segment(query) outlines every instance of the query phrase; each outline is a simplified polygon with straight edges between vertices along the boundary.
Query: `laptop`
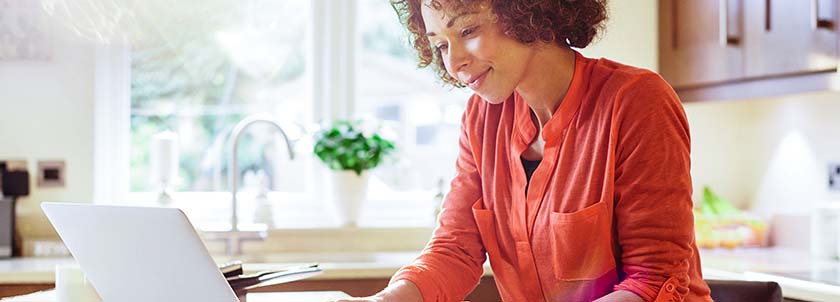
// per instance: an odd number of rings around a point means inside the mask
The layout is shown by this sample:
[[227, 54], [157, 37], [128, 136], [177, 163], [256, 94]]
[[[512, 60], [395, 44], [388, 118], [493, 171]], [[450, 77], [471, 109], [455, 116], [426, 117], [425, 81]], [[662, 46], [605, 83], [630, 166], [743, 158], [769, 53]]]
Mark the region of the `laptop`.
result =
[[174, 208], [144, 207], [44, 202], [41, 207], [70, 252], [79, 264], [88, 279], [104, 301], [137, 302], [161, 301], [184, 302], [239, 302], [236, 296], [186, 216], [181, 210]]

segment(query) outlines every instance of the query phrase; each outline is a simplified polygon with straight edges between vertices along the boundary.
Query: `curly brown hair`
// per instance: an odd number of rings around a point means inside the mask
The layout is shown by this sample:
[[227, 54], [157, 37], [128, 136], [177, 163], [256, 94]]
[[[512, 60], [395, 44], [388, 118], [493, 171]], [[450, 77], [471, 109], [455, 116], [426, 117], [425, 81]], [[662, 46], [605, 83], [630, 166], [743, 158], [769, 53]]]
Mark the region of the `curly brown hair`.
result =
[[[503, 31], [506, 35], [522, 43], [529, 44], [540, 41], [579, 48], [583, 48], [590, 44], [596, 35], [603, 30], [604, 22], [607, 18], [607, 0], [431, 0], [430, 4], [435, 10], [445, 9], [457, 12], [489, 4]], [[432, 47], [426, 36], [426, 29], [421, 13], [422, 0], [389, 0], [400, 20], [410, 33], [410, 43], [417, 52], [419, 61], [418, 67], [422, 68], [432, 65], [436, 74], [446, 83], [459, 87], [466, 87], [463, 83], [451, 77], [447, 72], [439, 52]]]

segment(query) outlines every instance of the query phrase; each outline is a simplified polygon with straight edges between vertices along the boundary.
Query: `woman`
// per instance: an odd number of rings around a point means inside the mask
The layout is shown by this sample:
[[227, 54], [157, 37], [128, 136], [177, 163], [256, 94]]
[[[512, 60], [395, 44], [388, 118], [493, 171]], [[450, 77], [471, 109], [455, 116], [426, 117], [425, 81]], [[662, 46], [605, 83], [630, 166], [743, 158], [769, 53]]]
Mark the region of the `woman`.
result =
[[444, 82], [474, 90], [463, 117], [457, 173], [440, 215], [440, 224], [420, 257], [393, 276], [390, 286], [374, 296], [343, 301], [460, 301], [476, 286], [488, 255], [501, 297], [506, 301], [711, 301], [709, 288], [702, 279], [693, 230], [688, 125], [681, 103], [671, 88], [657, 74], [604, 59], [587, 59], [569, 47], [585, 48], [599, 31], [606, 17], [605, 0], [487, 0], [465, 1], [427, 0], [391, 0], [411, 34], [422, 67], [433, 65]]

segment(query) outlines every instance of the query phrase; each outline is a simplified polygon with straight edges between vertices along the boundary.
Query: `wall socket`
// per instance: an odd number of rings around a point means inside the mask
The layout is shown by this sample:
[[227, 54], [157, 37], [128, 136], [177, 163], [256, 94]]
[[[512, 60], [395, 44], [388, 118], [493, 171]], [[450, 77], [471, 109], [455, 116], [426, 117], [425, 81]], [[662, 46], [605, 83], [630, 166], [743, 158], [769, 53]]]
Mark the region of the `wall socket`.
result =
[[828, 189], [831, 191], [840, 191], [840, 163], [828, 163]]
[[64, 160], [39, 160], [37, 163], [37, 181], [38, 187], [65, 187], [65, 164]]

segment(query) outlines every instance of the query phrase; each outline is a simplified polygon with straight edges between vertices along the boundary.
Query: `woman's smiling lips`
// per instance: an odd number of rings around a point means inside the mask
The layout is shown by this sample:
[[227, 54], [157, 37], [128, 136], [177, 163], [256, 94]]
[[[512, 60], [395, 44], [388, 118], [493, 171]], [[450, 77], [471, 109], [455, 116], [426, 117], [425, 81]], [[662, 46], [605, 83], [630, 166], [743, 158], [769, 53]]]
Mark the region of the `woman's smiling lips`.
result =
[[480, 87], [490, 70], [489, 67], [488, 69], [481, 73], [475, 76], [470, 77], [466, 82], [470, 88], [470, 89], [475, 90], [479, 87]]

